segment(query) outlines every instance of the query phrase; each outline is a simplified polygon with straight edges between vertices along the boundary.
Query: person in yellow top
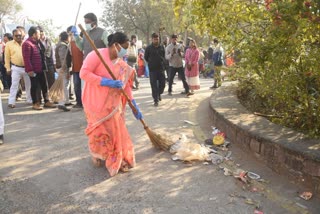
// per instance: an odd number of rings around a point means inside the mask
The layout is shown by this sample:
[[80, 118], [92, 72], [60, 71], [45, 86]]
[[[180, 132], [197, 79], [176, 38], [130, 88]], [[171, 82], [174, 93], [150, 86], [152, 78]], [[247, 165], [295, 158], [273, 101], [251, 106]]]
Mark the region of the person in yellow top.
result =
[[10, 93], [8, 101], [8, 107], [11, 108], [15, 108], [16, 95], [19, 87], [20, 79], [23, 78], [25, 83], [26, 97], [27, 103], [32, 103], [31, 93], [30, 88], [31, 90], [31, 84], [30, 79], [28, 75], [25, 71], [23, 58], [22, 53], [22, 32], [18, 29], [14, 29], [13, 32], [13, 40], [9, 42], [6, 44], [5, 53], [5, 66], [8, 73], [11, 73], [12, 81], [12, 83], [10, 89]]

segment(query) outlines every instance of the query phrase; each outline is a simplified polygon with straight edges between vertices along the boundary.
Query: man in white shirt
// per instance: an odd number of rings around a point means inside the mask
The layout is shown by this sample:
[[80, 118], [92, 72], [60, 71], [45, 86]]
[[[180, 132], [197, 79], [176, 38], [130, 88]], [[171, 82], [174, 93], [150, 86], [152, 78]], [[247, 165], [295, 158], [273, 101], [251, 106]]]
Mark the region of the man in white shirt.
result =
[[170, 71], [168, 95], [172, 97], [172, 87], [174, 78], [177, 72], [180, 79], [182, 80], [185, 91], [180, 93], [183, 94], [190, 95], [189, 88], [187, 81], [186, 83], [186, 78], [184, 73], [183, 62], [183, 47], [181, 44], [177, 43], [177, 40], [178, 36], [174, 34], [171, 37], [171, 42], [166, 48], [166, 52], [165, 56], [168, 61], [169, 59], [169, 67]]

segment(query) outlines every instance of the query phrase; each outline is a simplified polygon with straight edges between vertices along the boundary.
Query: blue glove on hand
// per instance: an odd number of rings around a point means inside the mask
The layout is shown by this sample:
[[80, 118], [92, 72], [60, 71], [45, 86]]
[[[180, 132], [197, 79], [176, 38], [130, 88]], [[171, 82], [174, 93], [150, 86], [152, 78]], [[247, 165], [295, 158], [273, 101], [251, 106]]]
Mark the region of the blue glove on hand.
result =
[[123, 82], [119, 80], [114, 80], [103, 77], [100, 83], [101, 86], [107, 86], [113, 88], [117, 88], [121, 89], [123, 86]]
[[79, 33], [76, 27], [77, 26], [72, 26], [71, 31], [69, 32], [73, 33], [74, 36], [79, 36]]
[[143, 118], [143, 116], [141, 112], [134, 99], [131, 101], [135, 108], [136, 108], [137, 112], [136, 114], [133, 112], [134, 115], [137, 120], [139, 120]]

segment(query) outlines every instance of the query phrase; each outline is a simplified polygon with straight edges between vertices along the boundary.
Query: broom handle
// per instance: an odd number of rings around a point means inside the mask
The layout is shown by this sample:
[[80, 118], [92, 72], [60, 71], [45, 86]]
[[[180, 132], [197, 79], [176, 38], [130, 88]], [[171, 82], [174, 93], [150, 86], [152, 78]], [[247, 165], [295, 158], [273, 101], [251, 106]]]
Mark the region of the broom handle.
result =
[[80, 1], [78, 8], [77, 14], [75, 20], [75, 22], [74, 26], [76, 26], [79, 13], [81, 7], [81, 3]]
[[[89, 42], [92, 48], [96, 53], [102, 63], [107, 70], [108, 72], [111, 76], [113, 80], [116, 80], [116, 78], [115, 76], [103, 58], [92, 40], [85, 30], [84, 29], [81, 24], [78, 24], [79, 27], [83, 34]], [[130, 99], [122, 87], [121, 90], [120, 90], [125, 97], [128, 102], [128, 103], [130, 107], [133, 111], [135, 113], [137, 113], [138, 112], [134, 105], [132, 103]], [[146, 129], [149, 128], [143, 119], [140, 119], [140, 121], [143, 125], [145, 130]]]

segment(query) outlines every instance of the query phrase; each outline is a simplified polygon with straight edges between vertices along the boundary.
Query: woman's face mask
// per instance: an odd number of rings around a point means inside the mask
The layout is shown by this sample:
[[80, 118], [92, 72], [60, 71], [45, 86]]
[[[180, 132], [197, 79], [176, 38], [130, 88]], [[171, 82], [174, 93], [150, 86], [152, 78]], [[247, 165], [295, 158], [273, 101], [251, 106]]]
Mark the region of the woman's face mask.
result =
[[127, 53], [127, 49], [125, 49], [120, 45], [119, 45], [121, 48], [119, 52], [115, 46], [115, 49], [117, 53], [118, 58], [123, 58]]

